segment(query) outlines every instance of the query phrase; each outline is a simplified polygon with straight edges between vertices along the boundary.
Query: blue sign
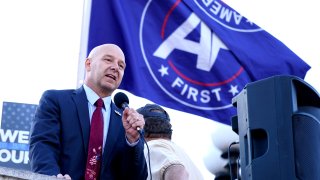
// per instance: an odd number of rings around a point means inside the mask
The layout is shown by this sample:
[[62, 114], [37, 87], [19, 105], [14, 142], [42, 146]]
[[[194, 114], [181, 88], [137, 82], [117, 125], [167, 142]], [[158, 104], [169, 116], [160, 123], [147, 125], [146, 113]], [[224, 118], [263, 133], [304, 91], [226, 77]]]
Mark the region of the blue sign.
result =
[[29, 163], [29, 131], [31, 126], [31, 122], [33, 118], [37, 105], [29, 104], [18, 103], [8, 102], [3, 102], [2, 112], [2, 116], [0, 134], [0, 166], [8, 167], [17, 169], [21, 169], [30, 170]]

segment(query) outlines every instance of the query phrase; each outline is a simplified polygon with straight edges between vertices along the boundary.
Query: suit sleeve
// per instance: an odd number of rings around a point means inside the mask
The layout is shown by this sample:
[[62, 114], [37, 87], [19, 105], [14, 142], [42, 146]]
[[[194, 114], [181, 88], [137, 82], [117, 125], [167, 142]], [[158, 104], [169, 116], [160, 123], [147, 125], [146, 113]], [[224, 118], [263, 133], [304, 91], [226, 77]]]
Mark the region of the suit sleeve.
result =
[[32, 171], [37, 173], [49, 175], [57, 175], [60, 171], [58, 163], [59, 162], [60, 146], [60, 113], [60, 109], [58, 105], [57, 100], [55, 100], [53, 91], [47, 91], [43, 93], [41, 98], [35, 114], [34, 118], [32, 122], [30, 133], [30, 143], [29, 156], [31, 168]]
[[130, 165], [128, 169], [130, 173], [128, 173], [128, 177], [126, 178], [138, 180], [142, 180], [147, 179], [148, 175], [148, 171], [145, 157], [144, 156], [144, 142], [141, 138], [137, 145], [133, 147], [129, 147], [130, 157], [127, 158], [130, 160], [126, 163]]

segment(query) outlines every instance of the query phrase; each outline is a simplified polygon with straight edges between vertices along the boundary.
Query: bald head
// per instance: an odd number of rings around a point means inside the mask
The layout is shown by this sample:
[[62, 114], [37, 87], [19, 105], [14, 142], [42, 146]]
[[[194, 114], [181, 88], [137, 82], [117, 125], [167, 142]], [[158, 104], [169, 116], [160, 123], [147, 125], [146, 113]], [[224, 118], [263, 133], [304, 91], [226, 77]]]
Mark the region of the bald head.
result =
[[97, 55], [101, 54], [104, 51], [108, 51], [116, 53], [118, 53], [119, 56], [123, 57], [123, 61], [125, 58], [124, 54], [120, 47], [114, 44], [103, 44], [98, 46], [97, 46], [91, 50], [88, 56], [88, 58], [93, 58]]

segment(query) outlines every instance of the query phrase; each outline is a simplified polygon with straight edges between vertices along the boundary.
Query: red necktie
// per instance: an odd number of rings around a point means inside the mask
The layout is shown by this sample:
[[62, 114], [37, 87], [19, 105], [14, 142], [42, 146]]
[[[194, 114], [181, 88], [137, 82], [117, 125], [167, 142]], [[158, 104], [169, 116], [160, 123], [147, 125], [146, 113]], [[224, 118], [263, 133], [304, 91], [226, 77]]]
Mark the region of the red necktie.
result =
[[101, 162], [102, 160], [102, 156], [103, 136], [103, 115], [102, 113], [103, 101], [100, 97], [95, 103], [96, 108], [92, 115], [90, 132], [90, 136], [88, 150], [87, 164], [86, 165], [85, 180], [99, 180]]

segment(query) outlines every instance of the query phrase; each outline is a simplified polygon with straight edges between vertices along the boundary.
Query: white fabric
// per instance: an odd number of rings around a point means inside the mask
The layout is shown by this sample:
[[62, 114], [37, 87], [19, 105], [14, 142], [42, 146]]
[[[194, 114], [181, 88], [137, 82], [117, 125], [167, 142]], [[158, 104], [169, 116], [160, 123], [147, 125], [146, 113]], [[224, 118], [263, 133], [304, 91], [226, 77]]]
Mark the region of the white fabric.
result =
[[[150, 159], [152, 174], [152, 179], [155, 180], [164, 180], [163, 177], [163, 173], [165, 172], [166, 168], [173, 164], [177, 164], [182, 165], [186, 168], [189, 174], [189, 180], [203, 180], [203, 176], [199, 170], [194, 164], [185, 151], [173, 142], [169, 140], [159, 139], [155, 140], [148, 141], [148, 145], [150, 150]], [[145, 146], [144, 151], [148, 167], [149, 169], [148, 158], [149, 160], [147, 152], [148, 153], [146, 145]], [[148, 180], [150, 180], [150, 176], [148, 176]]]

